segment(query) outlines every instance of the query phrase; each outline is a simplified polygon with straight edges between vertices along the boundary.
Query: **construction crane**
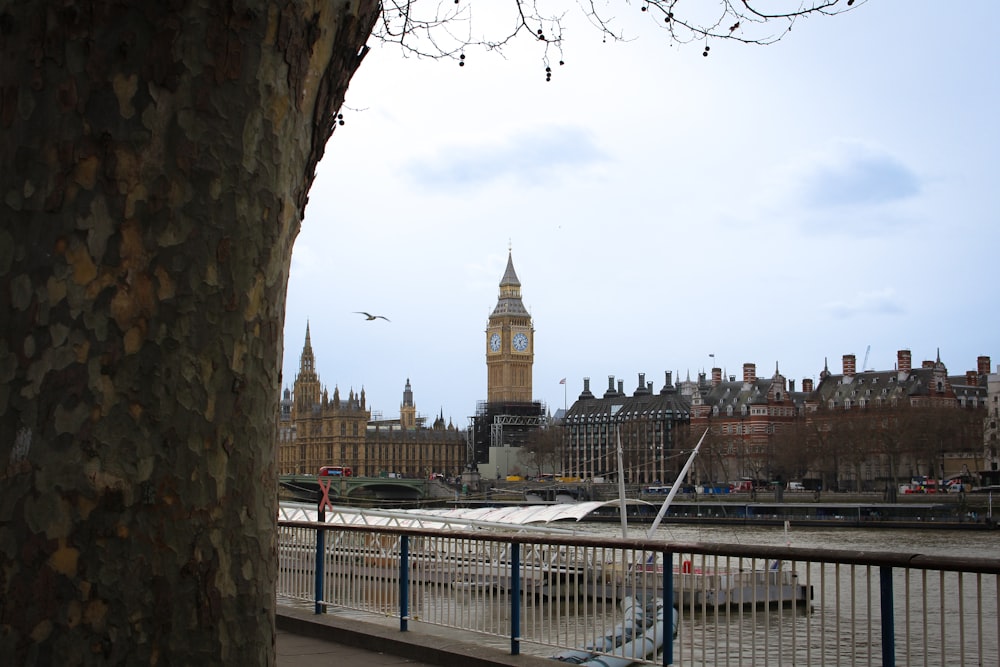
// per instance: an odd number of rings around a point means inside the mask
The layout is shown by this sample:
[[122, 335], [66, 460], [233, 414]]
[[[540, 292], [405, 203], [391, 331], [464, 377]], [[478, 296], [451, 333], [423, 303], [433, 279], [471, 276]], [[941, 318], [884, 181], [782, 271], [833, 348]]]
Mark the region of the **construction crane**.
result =
[[868, 344], [862, 365], [862, 372], [867, 371], [868, 361], [871, 346]]

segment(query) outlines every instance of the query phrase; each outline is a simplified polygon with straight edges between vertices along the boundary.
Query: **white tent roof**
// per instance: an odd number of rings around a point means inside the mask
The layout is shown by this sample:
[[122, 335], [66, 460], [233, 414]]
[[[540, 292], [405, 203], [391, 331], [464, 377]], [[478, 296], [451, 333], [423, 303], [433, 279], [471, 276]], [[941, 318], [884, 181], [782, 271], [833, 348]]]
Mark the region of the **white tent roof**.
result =
[[[326, 524], [414, 527], [434, 529], [460, 529], [464, 528], [538, 530], [548, 532], [566, 530], [551, 523], [568, 519], [578, 521], [601, 506], [617, 504], [618, 501], [589, 502], [492, 507], [433, 509], [390, 510], [368, 509], [340, 506], [327, 509], [325, 517]], [[281, 502], [279, 510], [279, 520], [316, 521], [318, 516], [316, 506], [299, 503]]]

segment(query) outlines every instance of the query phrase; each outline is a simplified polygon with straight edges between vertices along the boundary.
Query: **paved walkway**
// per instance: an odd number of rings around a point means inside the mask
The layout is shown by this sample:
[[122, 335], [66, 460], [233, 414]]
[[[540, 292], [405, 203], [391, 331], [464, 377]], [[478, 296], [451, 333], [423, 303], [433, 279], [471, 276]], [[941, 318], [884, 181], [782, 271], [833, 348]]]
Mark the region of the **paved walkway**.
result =
[[411, 667], [431, 667], [432, 663], [422, 662], [409, 658], [346, 645], [323, 639], [299, 635], [286, 631], [277, 630], [277, 667], [346, 667], [356, 665], [363, 665], [367, 667], [386, 667], [404, 665]]
[[352, 667], [357, 664], [366, 667], [393, 667], [403, 665], [410, 667], [551, 667], [552, 661], [541, 657], [526, 655], [513, 656], [503, 650], [475, 643], [474, 637], [444, 628], [412, 623], [410, 631], [402, 632], [396, 627], [339, 616], [334, 613], [316, 615], [304, 610], [279, 605], [277, 615], [277, 667]]

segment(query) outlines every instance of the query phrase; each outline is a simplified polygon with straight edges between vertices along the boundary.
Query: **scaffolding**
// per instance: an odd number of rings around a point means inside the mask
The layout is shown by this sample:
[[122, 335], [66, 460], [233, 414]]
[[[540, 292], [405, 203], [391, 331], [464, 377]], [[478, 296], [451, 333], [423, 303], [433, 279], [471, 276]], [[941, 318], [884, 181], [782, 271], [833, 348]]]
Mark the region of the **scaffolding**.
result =
[[489, 448], [503, 446], [520, 447], [524, 445], [530, 433], [546, 424], [546, 406], [542, 401], [522, 402], [493, 402], [479, 401], [477, 405], [476, 415], [470, 418], [470, 427], [468, 431], [468, 444], [470, 460], [477, 464], [489, 462]]

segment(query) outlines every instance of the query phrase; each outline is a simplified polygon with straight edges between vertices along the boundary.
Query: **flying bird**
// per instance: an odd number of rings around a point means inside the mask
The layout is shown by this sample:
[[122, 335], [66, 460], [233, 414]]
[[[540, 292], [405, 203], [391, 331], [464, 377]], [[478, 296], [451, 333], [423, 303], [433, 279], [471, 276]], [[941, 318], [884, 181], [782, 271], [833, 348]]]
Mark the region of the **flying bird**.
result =
[[373, 315], [369, 313], [362, 311], [353, 311], [357, 314], [361, 314], [365, 316], [367, 321], [378, 319], [382, 319], [387, 321], [391, 321], [389, 319], [381, 315]]

